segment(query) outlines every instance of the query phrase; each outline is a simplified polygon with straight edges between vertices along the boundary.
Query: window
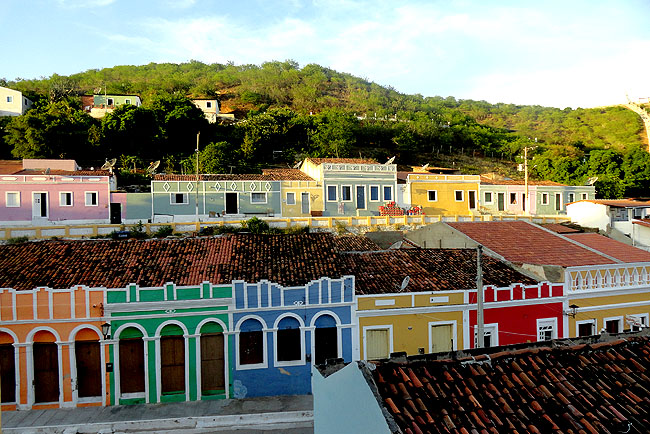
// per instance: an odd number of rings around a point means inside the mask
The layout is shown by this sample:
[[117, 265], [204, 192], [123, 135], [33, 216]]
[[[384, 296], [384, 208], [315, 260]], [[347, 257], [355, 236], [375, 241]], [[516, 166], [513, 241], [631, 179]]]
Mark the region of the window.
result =
[[464, 191], [460, 190], [455, 190], [455, 201], [460, 202], [464, 201]]
[[13, 96], [7, 96], [7, 103], [12, 103], [13, 101]]
[[177, 205], [188, 204], [189, 202], [189, 195], [186, 193], [171, 193], [170, 196], [170, 204]]
[[[588, 194], [586, 193], [582, 193], [581, 195], [581, 199], [583, 200], [587, 200], [588, 198]], [[573, 202], [573, 193], [570, 193], [569, 198], [570, 200], [568, 201]]]
[[206, 103], [206, 108], [212, 108], [212, 102], [208, 101]]
[[6, 192], [6, 207], [20, 207], [20, 192]]
[[71, 192], [60, 192], [60, 206], [72, 206], [73, 204], [73, 193]]
[[484, 192], [484, 203], [488, 204], [492, 204], [493, 202], [493, 193], [491, 192]]
[[163, 329], [163, 333], [174, 333], [161, 336], [160, 341], [160, 364], [161, 392], [164, 394], [176, 394], [185, 392], [185, 340], [182, 334], [183, 332], [181, 328], [175, 325], [168, 325]]
[[314, 357], [313, 359], [315, 364], [323, 364], [328, 359], [339, 357], [338, 344], [338, 330], [336, 321], [331, 315], [321, 315], [315, 320], [314, 339]]
[[557, 337], [557, 318], [550, 318], [548, 319], [538, 319], [537, 322], [538, 337], [538, 341], [544, 341], [558, 338]]
[[352, 200], [351, 195], [351, 186], [342, 186], [341, 189], [341, 200], [344, 201], [350, 201]]
[[328, 186], [327, 189], [327, 200], [330, 201], [337, 201], [337, 187], [335, 186]]
[[392, 351], [391, 338], [391, 331], [390, 327], [381, 327], [366, 328], [364, 329], [365, 339], [364, 345], [365, 355], [364, 359], [368, 360], [372, 360], [388, 358]]
[[586, 320], [584, 321], [577, 321], [576, 323], [577, 329], [577, 333], [578, 337], [591, 336], [595, 334], [595, 320]]
[[606, 332], [611, 334], [620, 333], [623, 331], [622, 322], [622, 317], [619, 317], [615, 318], [605, 318], [604, 321], [604, 328]]
[[512, 205], [517, 204], [517, 194], [515, 193], [510, 193], [510, 204]]
[[286, 195], [286, 204], [289, 205], [294, 205], [296, 204], [295, 193], [291, 192], [287, 192]]
[[112, 98], [108, 98], [107, 101], [107, 105], [109, 106], [113, 106], [114, 104], [114, 99]]
[[239, 365], [263, 365], [265, 358], [264, 334], [261, 322], [254, 319], [249, 319], [242, 323], [238, 337], [238, 345], [239, 349], [238, 353], [239, 361]]
[[388, 201], [392, 201], [393, 199], [392, 190], [392, 186], [384, 186], [383, 189], [383, 200], [387, 202]]
[[[485, 324], [483, 332], [483, 348], [488, 348], [498, 346], [498, 324]], [[474, 347], [477, 348], [477, 339], [478, 327], [474, 325]]]
[[561, 193], [555, 193], [555, 210], [558, 211], [562, 209], [562, 197]]
[[125, 104], [131, 104], [131, 100], [129, 99], [125, 99]]
[[[575, 197], [574, 193], [568, 193], [568, 202], [574, 202], [575, 198]], [[586, 197], [583, 197], [583, 199], [586, 199]]]
[[300, 328], [300, 324], [297, 319], [290, 317], [286, 317], [281, 320], [277, 326], [276, 339], [276, 352], [277, 362], [298, 362], [303, 363], [303, 346], [302, 333]]
[[370, 201], [378, 201], [380, 200], [379, 195], [379, 186], [373, 185], [374, 186], [370, 186]]
[[428, 201], [432, 202], [436, 202], [437, 200], [437, 191], [435, 190], [428, 190], [427, 193], [428, 197]]
[[548, 193], [542, 193], [541, 196], [541, 204], [544, 205], [548, 205], [549, 203], [549, 197]]
[[648, 314], [638, 314], [634, 315], [628, 315], [626, 319], [630, 327], [630, 331], [640, 331], [648, 325]]
[[97, 206], [98, 204], [98, 193], [96, 192], [85, 192], [85, 205], [88, 206]]
[[258, 203], [263, 204], [267, 203], [267, 193], [265, 192], [252, 192], [251, 195], [251, 203]]

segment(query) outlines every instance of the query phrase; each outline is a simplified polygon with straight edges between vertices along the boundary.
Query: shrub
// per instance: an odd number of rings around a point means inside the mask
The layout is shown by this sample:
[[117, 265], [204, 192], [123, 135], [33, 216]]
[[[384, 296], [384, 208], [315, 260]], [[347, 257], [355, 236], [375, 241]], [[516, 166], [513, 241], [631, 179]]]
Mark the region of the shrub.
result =
[[26, 236], [20, 236], [18, 237], [13, 237], [6, 240], [6, 244], [10, 245], [13, 244], [18, 244], [23, 243], [29, 241], [29, 238]]
[[270, 227], [267, 222], [262, 220], [257, 217], [254, 217], [250, 219], [241, 222], [242, 228], [248, 229], [251, 233], [255, 234], [268, 233], [270, 232]]
[[155, 237], [159, 238], [163, 238], [169, 236], [173, 234], [173, 229], [170, 225], [166, 225], [158, 228], [154, 234]]
[[148, 237], [148, 235], [145, 231], [142, 221], [139, 221], [136, 225], [131, 228], [129, 232], [130, 237], [138, 239], [143, 239]]

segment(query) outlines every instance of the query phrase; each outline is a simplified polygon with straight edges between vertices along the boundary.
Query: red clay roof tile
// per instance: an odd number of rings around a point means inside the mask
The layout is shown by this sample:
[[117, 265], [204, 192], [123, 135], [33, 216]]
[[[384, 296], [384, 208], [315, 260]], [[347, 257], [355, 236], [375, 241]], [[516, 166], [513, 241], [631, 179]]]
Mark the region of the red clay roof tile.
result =
[[650, 252], [640, 249], [596, 233], [579, 233], [577, 234], [564, 234], [569, 238], [591, 248], [602, 252], [619, 260], [627, 263], [638, 262], [650, 262]]

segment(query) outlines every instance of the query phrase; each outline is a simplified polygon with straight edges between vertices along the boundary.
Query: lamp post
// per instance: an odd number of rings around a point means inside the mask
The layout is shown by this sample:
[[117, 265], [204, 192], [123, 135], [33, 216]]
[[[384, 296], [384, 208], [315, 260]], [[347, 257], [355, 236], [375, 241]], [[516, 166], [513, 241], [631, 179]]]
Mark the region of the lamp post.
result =
[[199, 194], [198, 190], [199, 182], [199, 146], [200, 130], [197, 134], [196, 149], [195, 151], [196, 155], [196, 189], [195, 196], [196, 194], [195, 207], [195, 217], [196, 227], [197, 233], [200, 228], [198, 210], [199, 212], [199, 204], [198, 206]]
[[102, 333], [104, 337], [105, 341], [107, 339], [110, 339], [110, 329], [111, 325], [108, 323], [106, 322], [101, 325], [101, 327]]

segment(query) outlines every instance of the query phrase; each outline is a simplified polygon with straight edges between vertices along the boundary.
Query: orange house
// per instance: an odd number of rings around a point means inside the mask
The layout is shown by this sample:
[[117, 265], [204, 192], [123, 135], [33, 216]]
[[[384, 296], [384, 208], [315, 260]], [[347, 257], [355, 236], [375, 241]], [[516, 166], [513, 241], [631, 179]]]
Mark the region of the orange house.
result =
[[108, 398], [106, 364], [108, 356], [102, 330], [105, 289], [76, 286], [70, 289], [55, 289], [40, 287], [30, 290], [20, 290], [0, 288], [0, 361], [2, 410], [14, 410], [106, 405]]

